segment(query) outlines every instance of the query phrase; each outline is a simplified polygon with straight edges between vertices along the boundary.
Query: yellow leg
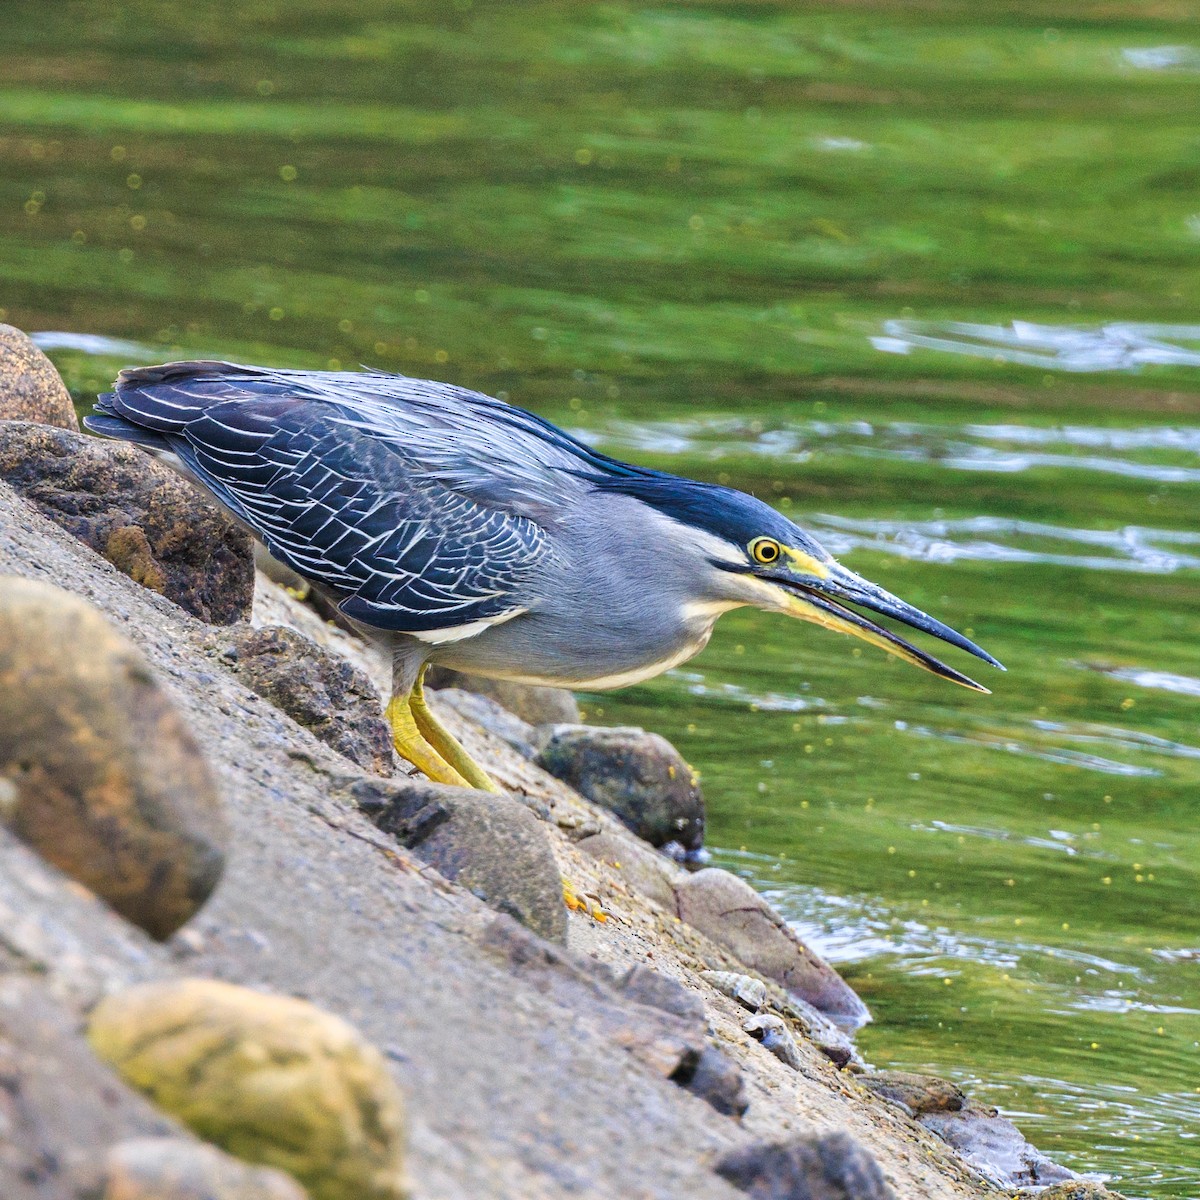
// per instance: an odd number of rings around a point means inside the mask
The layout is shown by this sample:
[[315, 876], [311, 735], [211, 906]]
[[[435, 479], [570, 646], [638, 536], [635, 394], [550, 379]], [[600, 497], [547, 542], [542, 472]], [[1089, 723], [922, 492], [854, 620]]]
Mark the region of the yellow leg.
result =
[[427, 744], [433, 748], [440, 757], [472, 787], [491, 792], [503, 791], [468, 754], [462, 746], [437, 719], [427, 705], [423, 689], [424, 667], [416, 679], [409, 702], [417, 728]]
[[465, 787], [473, 786], [461, 774], [445, 761], [435, 748], [427, 741], [416, 721], [412, 708], [413, 696], [403, 697], [397, 694], [393, 696], [386, 709], [385, 714], [391, 726], [395, 749], [399, 756], [415, 766], [433, 782]]

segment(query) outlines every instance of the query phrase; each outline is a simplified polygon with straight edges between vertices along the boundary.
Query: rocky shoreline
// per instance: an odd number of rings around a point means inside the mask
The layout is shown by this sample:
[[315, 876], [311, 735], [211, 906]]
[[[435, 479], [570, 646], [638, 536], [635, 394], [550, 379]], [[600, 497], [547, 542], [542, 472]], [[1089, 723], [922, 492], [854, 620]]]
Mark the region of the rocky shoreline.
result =
[[397, 771], [379, 708], [389, 671], [378, 655], [254, 566], [250, 541], [207, 502], [141, 453], [81, 436], [62, 382], [20, 333], [0, 326], [0, 962], [0, 1191], [9, 1200], [166, 1200], [547, 1197], [659, 1198], [994, 1197], [1033, 1187], [1058, 1200], [1112, 1195], [1045, 1160], [1007, 1120], [940, 1079], [868, 1070], [853, 1049], [852, 1029], [868, 1017], [861, 1000], [742, 879], [720, 869], [694, 869], [703, 834], [703, 799], [687, 765], [662, 738], [580, 726], [570, 698], [440, 679], [438, 714], [508, 792], [500, 797], [430, 784]]

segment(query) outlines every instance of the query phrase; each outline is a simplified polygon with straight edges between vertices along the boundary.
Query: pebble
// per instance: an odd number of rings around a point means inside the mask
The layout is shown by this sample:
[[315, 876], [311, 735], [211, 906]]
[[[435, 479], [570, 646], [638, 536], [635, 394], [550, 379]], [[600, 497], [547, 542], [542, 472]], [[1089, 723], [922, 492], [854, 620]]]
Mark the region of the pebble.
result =
[[760, 1014], [744, 1022], [742, 1029], [788, 1066], [798, 1070], [802, 1065], [803, 1061], [798, 1048], [786, 1022], [781, 1018], [772, 1014]]
[[723, 994], [733, 999], [752, 1012], [758, 1012], [767, 1005], [767, 989], [762, 980], [741, 973], [709, 970], [700, 972], [701, 977]]

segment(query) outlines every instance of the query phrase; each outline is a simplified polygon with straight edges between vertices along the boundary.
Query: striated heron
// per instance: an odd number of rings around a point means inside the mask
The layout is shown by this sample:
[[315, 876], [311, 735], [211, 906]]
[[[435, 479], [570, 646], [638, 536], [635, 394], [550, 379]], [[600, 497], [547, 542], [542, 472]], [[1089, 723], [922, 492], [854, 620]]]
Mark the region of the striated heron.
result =
[[289, 371], [213, 362], [185, 362], [123, 371], [85, 425], [167, 457], [210, 492], [278, 558], [320, 589], [362, 632], [385, 643], [393, 657], [393, 692], [387, 711], [398, 753], [435, 781], [495, 790], [495, 784], [433, 716], [422, 692], [423, 673], [432, 662], [484, 676], [535, 684], [604, 689], [637, 683], [681, 663], [704, 647], [720, 614], [747, 604], [854, 635], [939, 676], [980, 692], [987, 689], [845, 605], [849, 604], [891, 617], [999, 666], [995, 659], [959, 633], [838, 564], [809, 534], [763, 502], [736, 490], [626, 464], [591, 449], [541, 418], [494, 398], [446, 384], [380, 373]]

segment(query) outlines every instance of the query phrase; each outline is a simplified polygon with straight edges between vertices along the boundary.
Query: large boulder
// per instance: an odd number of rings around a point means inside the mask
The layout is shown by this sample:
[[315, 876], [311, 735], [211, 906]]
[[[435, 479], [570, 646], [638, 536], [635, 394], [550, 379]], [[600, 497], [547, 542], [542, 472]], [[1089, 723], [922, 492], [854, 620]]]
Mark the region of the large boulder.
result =
[[770, 904], [745, 881], [719, 868], [707, 868], [680, 880], [675, 889], [679, 917], [725, 948], [754, 972], [781, 985], [785, 990], [846, 1025], [860, 1025], [870, 1018], [865, 1004], [828, 963], [802, 942]]
[[1075, 1179], [1073, 1172], [1055, 1163], [1031, 1145], [1013, 1122], [999, 1114], [996, 1109], [970, 1101], [955, 1109], [925, 1112], [917, 1118], [920, 1123], [944, 1140], [989, 1182], [1006, 1191], [1021, 1188], [1038, 1188]]
[[48, 584], [0, 576], [0, 819], [55, 866], [91, 889], [125, 917], [158, 938], [166, 938], [198, 910], [221, 878], [228, 835], [219, 799], [206, 763], [179, 713], [165, 695], [140, 652], [85, 601]]
[[392, 734], [382, 712], [380, 697], [368, 677], [343, 657], [312, 642], [292, 629], [280, 626], [253, 628], [245, 624], [214, 632], [208, 639], [226, 665], [251, 689], [357, 765], [380, 775], [390, 775], [395, 765]]
[[538, 764], [590, 800], [612, 811], [625, 825], [656, 848], [676, 842], [684, 851], [698, 850], [703, 844], [705, 815], [703, 799], [696, 774], [671, 744], [659, 735], [631, 727], [608, 728], [572, 725], [557, 727], [538, 755]]
[[52, 363], [23, 331], [0, 323], [0, 419], [38, 422], [79, 432], [80, 426], [70, 395]]
[[132, 446], [32, 422], [0, 420], [0, 477], [48, 517], [136, 581], [161, 594], [203, 621], [226, 625], [249, 617], [253, 598], [254, 568], [251, 538], [213, 502], [169, 468]]
[[303, 1182], [314, 1200], [403, 1200], [407, 1193], [403, 1163], [405, 1128], [403, 1101], [381, 1055], [351, 1025], [307, 1002], [209, 979], [178, 979], [137, 985], [107, 998], [92, 1012], [88, 1033], [93, 1049], [130, 1083], [201, 1136], [243, 1159], [280, 1168]]

